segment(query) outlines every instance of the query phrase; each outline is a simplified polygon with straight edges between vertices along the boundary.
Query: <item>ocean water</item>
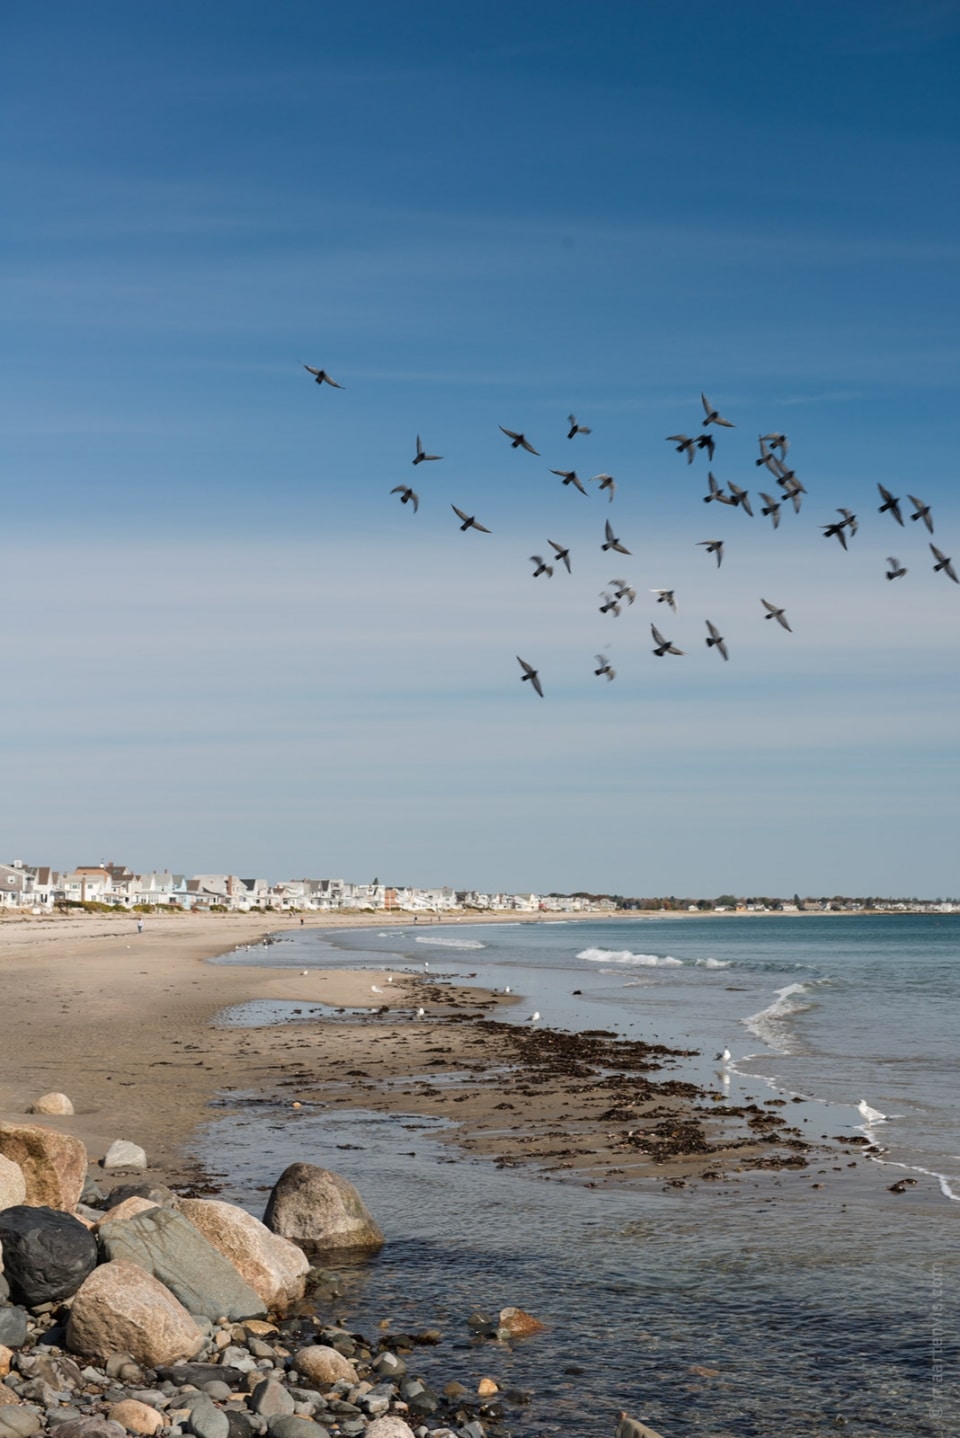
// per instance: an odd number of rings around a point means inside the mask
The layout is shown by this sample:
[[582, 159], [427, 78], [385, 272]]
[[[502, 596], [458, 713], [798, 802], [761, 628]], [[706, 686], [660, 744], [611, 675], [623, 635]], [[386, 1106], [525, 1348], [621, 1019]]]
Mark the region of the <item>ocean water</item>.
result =
[[[506, 1013], [519, 1023], [537, 1009], [544, 1023], [569, 1029], [601, 1027], [699, 1052], [671, 1072], [727, 1091], [732, 1101], [801, 1096], [790, 1115], [812, 1137], [865, 1135], [881, 1147], [875, 1160], [838, 1150], [806, 1171], [666, 1192], [655, 1179], [639, 1188], [588, 1190], [575, 1182], [461, 1158], [430, 1121], [355, 1111], [296, 1111], [251, 1095], [205, 1129], [198, 1152], [223, 1178], [224, 1194], [260, 1214], [269, 1187], [286, 1164], [300, 1158], [334, 1168], [355, 1181], [389, 1237], [381, 1256], [349, 1271], [342, 1315], [351, 1326], [370, 1333], [385, 1316], [401, 1331], [439, 1325], [446, 1341], [416, 1355], [425, 1378], [473, 1383], [484, 1374], [532, 1393], [509, 1421], [515, 1435], [610, 1433], [622, 1407], [670, 1438], [815, 1435], [843, 1428], [851, 1435], [959, 1435], [956, 1228], [960, 1212], [960, 1132], [956, 1022], [960, 992], [960, 915], [663, 918], [296, 932], [270, 947], [238, 952], [218, 962], [263, 962], [292, 967], [397, 967], [510, 990], [524, 998]], [[508, 1346], [471, 1344], [464, 1319], [474, 1307], [495, 1311], [508, 1303], [524, 1307], [548, 1323], [548, 1333]], [[251, 1011], [224, 1015], [229, 1023], [275, 1022], [289, 1015]], [[910, 1178], [906, 1192], [891, 1194], [889, 1185]], [[726, 1046], [729, 1066], [713, 1059]]]

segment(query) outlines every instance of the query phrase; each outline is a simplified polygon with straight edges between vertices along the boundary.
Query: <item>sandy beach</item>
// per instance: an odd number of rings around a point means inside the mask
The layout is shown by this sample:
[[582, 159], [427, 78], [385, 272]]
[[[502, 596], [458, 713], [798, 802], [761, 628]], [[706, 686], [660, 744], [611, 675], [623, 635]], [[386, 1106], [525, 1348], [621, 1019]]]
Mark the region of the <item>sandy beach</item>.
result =
[[[298, 916], [190, 914], [147, 919], [142, 935], [131, 915], [17, 919], [0, 922], [0, 973], [2, 980], [0, 1119], [20, 1121], [43, 1092], [63, 1091], [75, 1104], [75, 1117], [36, 1120], [78, 1135], [95, 1163], [116, 1138], [131, 1139], [148, 1151], [151, 1176], [180, 1185], [205, 1182], [189, 1157], [191, 1139], [210, 1114], [211, 1102], [232, 1094], [272, 1096], [292, 1109], [353, 1106], [440, 1116], [455, 1121], [450, 1140], [505, 1167], [530, 1162], [546, 1171], [576, 1170], [581, 1181], [596, 1183], [657, 1179], [674, 1184], [728, 1172], [804, 1167], [806, 1146], [777, 1108], [718, 1111], [717, 1098], [673, 1077], [671, 1051], [601, 1033], [577, 1035], [499, 1022], [495, 1010], [510, 999], [425, 976], [357, 971], [296, 970], [205, 963], [218, 954], [300, 925]], [[238, 1028], [211, 1024], [225, 1007], [268, 999], [365, 1011], [284, 1027]], [[333, 928], [338, 918], [326, 915], [316, 927]]]

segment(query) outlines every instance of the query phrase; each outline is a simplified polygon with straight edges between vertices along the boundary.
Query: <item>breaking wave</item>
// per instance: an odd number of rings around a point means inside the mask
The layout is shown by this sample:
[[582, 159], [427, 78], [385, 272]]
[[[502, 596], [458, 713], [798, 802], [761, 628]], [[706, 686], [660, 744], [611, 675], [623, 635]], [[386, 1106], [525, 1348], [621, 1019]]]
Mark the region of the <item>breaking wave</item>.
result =
[[649, 954], [638, 954], [628, 950], [615, 951], [602, 948], [588, 948], [578, 953], [577, 957], [588, 961], [652, 967], [678, 967], [684, 965], [682, 960], [669, 956], [660, 956]]
[[417, 935], [415, 941], [420, 944], [431, 946], [464, 950], [476, 950], [483, 949], [487, 946], [480, 940], [436, 937]]

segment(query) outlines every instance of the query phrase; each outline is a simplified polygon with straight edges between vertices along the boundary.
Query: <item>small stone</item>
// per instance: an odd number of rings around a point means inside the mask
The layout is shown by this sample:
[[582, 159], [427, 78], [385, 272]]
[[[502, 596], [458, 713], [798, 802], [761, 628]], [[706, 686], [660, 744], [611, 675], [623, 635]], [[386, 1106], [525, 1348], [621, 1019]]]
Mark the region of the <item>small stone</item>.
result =
[[165, 1424], [165, 1419], [161, 1413], [146, 1404], [133, 1399], [124, 1399], [113, 1405], [108, 1411], [108, 1418], [119, 1424], [130, 1433], [137, 1435], [155, 1435]]
[[[328, 1430], [310, 1419], [294, 1415], [277, 1415], [267, 1420], [267, 1430], [271, 1438], [330, 1438]], [[341, 1432], [345, 1433], [346, 1425], [341, 1425]]]
[[394, 1414], [389, 1414], [374, 1420], [366, 1429], [366, 1438], [414, 1438], [413, 1430], [403, 1419]]
[[0, 1378], [5, 1378], [10, 1371], [11, 1363], [14, 1355], [12, 1350], [4, 1345], [0, 1344]]
[[0, 1342], [13, 1349], [19, 1349], [26, 1341], [28, 1330], [28, 1320], [26, 1311], [21, 1307], [2, 1303], [0, 1307]]
[[73, 1116], [75, 1112], [74, 1106], [68, 1096], [59, 1092], [50, 1092], [37, 1099], [27, 1111], [31, 1114]]
[[118, 1139], [111, 1144], [102, 1161], [103, 1168], [107, 1171], [114, 1171], [120, 1169], [146, 1169], [148, 1165], [146, 1152], [141, 1147], [130, 1141]]
[[479, 1397], [487, 1397], [499, 1392], [499, 1388], [496, 1382], [492, 1378], [484, 1377], [479, 1380], [477, 1391]]
[[334, 1348], [322, 1345], [310, 1345], [295, 1353], [294, 1364], [297, 1370], [310, 1381], [322, 1387], [329, 1386], [340, 1381], [346, 1381], [355, 1385], [358, 1381], [358, 1375], [353, 1364]]

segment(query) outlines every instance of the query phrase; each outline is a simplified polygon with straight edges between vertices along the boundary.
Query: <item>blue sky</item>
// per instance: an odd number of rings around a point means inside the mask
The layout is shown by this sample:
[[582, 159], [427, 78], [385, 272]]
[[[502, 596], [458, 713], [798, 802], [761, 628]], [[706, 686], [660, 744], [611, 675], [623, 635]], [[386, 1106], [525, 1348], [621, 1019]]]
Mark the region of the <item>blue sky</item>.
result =
[[[939, 547], [960, 559], [956, 479], [959, 8], [953, 4], [417, 4], [355, 3], [345, 15], [311, 4], [8, 6], [1, 21], [2, 242], [5, 661], [3, 828], [8, 856], [63, 865], [109, 857], [145, 867], [627, 893], [956, 893], [958, 587], [934, 573], [923, 526], [877, 514], [877, 482], [932, 504]], [[707, 458], [688, 467], [663, 436], [700, 430], [702, 389], [737, 426], [718, 435], [716, 479], [776, 491], [754, 466], [757, 433], [785, 429], [807, 497], [780, 525], [704, 503]], [[532, 581], [530, 559], [551, 538], [571, 546], [574, 571]], [[616, 475], [616, 499], [563, 487], [550, 468]], [[597, 610], [611, 577], [628, 579], [639, 598], [618, 620]], [[844, 504], [862, 521], [847, 554], [820, 533]], [[608, 516], [633, 553], [611, 564], [600, 548]], [[686, 651], [683, 659], [651, 655], [651, 620]], [[794, 634], [763, 621], [760, 595], [786, 606]], [[521, 684], [517, 653], [541, 669], [544, 701]], [[459, 533], [450, 503], [476, 514], [492, 534]], [[704, 646], [707, 617], [727, 636], [730, 664]], [[527, 432], [542, 457], [512, 450], [497, 425]], [[299, 362], [323, 365], [345, 388], [317, 388]], [[411, 467], [417, 432], [443, 463]], [[421, 494], [416, 516], [388, 492], [402, 482]], [[716, 535], [727, 545], [720, 571], [697, 544]], [[594, 679], [594, 653], [609, 653], [617, 681]], [[676, 588], [675, 620], [647, 591]], [[883, 579], [889, 553], [909, 567], [903, 580]], [[593, 433], [565, 439], [571, 409]]]

